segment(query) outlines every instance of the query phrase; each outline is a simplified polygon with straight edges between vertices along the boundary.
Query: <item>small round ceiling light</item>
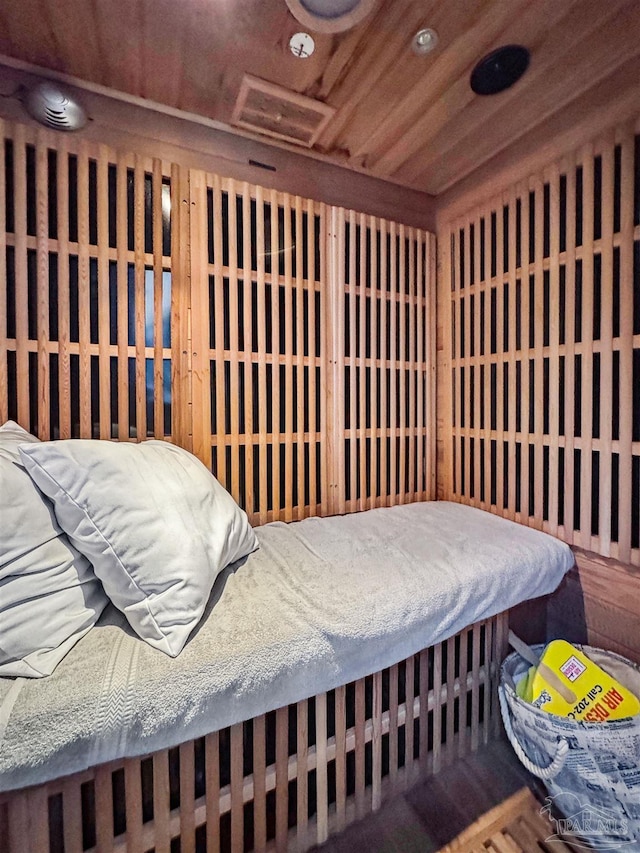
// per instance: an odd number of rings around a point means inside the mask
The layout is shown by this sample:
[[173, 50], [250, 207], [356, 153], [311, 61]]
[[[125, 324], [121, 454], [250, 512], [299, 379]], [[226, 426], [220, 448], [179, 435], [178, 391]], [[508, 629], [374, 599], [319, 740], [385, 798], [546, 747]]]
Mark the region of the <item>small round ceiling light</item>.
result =
[[58, 130], [67, 131], [74, 131], [83, 128], [88, 120], [85, 110], [69, 91], [55, 82], [44, 81], [37, 84], [28, 91], [24, 102], [24, 106], [32, 117], [45, 126]]
[[424, 55], [430, 53], [437, 46], [439, 38], [437, 32], [434, 30], [429, 28], [425, 28], [418, 31], [414, 36], [412, 40], [412, 49], [415, 54], [420, 55]]
[[372, 11], [378, 0], [285, 0], [290, 11], [296, 19], [307, 28], [315, 32], [330, 33], [342, 32], [356, 25]]
[[315, 49], [315, 42], [311, 35], [304, 32], [300, 32], [293, 35], [289, 42], [289, 47], [292, 54], [298, 58], [307, 58], [311, 56]]
[[529, 51], [525, 47], [518, 45], [508, 45], [499, 48], [482, 58], [473, 69], [470, 80], [471, 89], [478, 95], [490, 95], [499, 93], [510, 87], [519, 80], [528, 68], [530, 57]]

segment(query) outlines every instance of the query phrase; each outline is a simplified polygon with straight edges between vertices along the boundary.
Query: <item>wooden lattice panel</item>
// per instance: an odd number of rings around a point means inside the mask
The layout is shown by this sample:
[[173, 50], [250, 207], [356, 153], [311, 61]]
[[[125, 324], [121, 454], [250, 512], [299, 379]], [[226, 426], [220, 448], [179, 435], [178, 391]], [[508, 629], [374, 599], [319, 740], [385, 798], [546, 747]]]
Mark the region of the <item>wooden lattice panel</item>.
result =
[[433, 431], [434, 413], [434, 371], [435, 239], [427, 233], [376, 218], [338, 209], [333, 211], [330, 230], [332, 274], [332, 314], [327, 327], [332, 354], [329, 387], [329, 418], [335, 438], [329, 505], [333, 512], [346, 512], [428, 498], [434, 495]]
[[10, 417], [44, 439], [69, 437], [135, 439], [173, 436], [172, 409], [178, 401], [172, 390], [172, 338], [176, 336], [171, 307], [175, 302], [172, 285], [172, 175], [158, 159], [123, 154], [45, 130], [4, 124], [0, 190], [0, 423]]
[[473, 210], [443, 231], [443, 304], [444, 338], [442, 435], [444, 448], [443, 493], [556, 534], [571, 544], [640, 566], [640, 138], [627, 126], [559, 161]]
[[497, 736], [499, 715], [496, 690], [500, 663], [506, 651], [508, 614], [504, 613], [467, 628], [459, 634], [373, 675], [173, 748], [104, 765], [24, 791], [0, 795], [0, 832], [9, 853], [99, 853], [144, 853], [151, 849], [163, 853], [176, 849], [228, 853], [274, 850], [304, 851], [379, 807], [384, 798], [407, 788], [422, 774], [432, 773]]

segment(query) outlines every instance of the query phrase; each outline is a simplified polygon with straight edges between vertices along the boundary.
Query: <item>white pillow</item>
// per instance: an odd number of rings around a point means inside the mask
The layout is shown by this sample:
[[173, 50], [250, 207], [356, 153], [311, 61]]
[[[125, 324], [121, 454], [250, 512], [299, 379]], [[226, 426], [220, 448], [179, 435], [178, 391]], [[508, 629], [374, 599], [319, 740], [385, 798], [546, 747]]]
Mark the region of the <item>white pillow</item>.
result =
[[42, 495], [22, 466], [18, 446], [27, 442], [36, 445], [40, 442], [14, 422], [10, 421], [0, 427], [0, 676], [42, 677], [51, 674], [60, 661], [72, 647], [95, 623], [108, 601], [86, 558], [74, 549], [56, 521], [50, 501]]
[[89, 558], [108, 595], [142, 639], [171, 656], [177, 656], [201, 617], [216, 577], [224, 567], [253, 551], [258, 543], [245, 514], [203, 464], [190, 453], [168, 442], [151, 440], [139, 444], [93, 440], [64, 440], [24, 446], [19, 449], [27, 470], [40, 489], [54, 501], [57, 519], [77, 548]]

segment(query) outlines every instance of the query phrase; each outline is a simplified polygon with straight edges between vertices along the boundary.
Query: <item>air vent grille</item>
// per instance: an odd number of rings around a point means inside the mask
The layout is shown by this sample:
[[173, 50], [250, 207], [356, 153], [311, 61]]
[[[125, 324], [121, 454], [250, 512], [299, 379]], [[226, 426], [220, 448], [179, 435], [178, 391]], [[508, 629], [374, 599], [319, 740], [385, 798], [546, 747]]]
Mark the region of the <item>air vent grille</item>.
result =
[[87, 117], [83, 107], [63, 88], [52, 82], [45, 81], [35, 85], [27, 94], [25, 100], [25, 106], [30, 115], [42, 124], [56, 130], [71, 131], [78, 130], [86, 125]]
[[323, 129], [334, 114], [335, 109], [321, 102], [254, 77], [245, 74], [231, 120], [235, 125], [306, 147], [312, 147]]

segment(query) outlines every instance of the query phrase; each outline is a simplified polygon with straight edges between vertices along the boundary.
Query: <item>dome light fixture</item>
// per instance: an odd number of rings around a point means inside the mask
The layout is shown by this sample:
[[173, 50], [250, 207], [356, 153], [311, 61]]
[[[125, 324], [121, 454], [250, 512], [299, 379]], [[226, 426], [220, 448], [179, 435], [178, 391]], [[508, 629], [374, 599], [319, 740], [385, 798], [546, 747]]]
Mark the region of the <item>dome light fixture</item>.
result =
[[437, 32], [430, 28], [424, 28], [417, 31], [412, 40], [412, 49], [415, 54], [420, 55], [424, 55], [429, 53], [434, 50], [438, 43], [439, 39]]
[[506, 45], [495, 50], [481, 59], [474, 68], [471, 74], [470, 83], [472, 90], [478, 95], [489, 95], [496, 94], [505, 90], [517, 82], [528, 68], [530, 57], [528, 49], [520, 45]]
[[356, 25], [372, 11], [378, 0], [286, 0], [287, 6], [294, 17], [308, 29], [315, 32], [328, 33], [342, 32]]
[[24, 105], [29, 114], [36, 120], [47, 127], [64, 131], [74, 131], [82, 129], [87, 123], [87, 114], [82, 106], [68, 90], [54, 82], [42, 81], [33, 86], [26, 94]]

